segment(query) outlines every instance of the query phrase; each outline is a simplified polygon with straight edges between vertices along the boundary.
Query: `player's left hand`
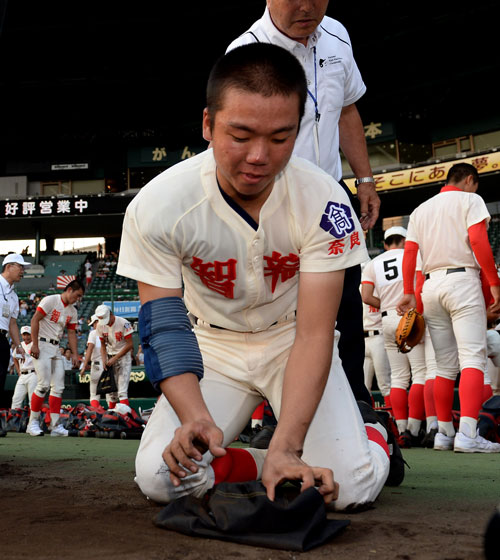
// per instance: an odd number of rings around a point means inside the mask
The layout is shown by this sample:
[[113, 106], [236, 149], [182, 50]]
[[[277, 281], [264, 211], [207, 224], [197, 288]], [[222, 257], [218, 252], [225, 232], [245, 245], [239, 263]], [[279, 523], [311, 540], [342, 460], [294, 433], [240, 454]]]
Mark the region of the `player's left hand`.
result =
[[407, 310], [412, 308], [416, 308], [417, 306], [416, 298], [414, 294], [405, 294], [399, 301], [396, 310], [401, 317]]
[[493, 298], [493, 302], [492, 303], [488, 308], [488, 312], [492, 313], [496, 313], [500, 312], [500, 286], [490, 286], [490, 291]]
[[277, 451], [269, 450], [264, 463], [262, 478], [262, 482], [266, 489], [268, 498], [273, 502], [275, 497], [275, 490], [276, 486], [288, 480], [297, 480], [302, 482], [301, 491], [316, 486], [319, 492], [323, 497], [326, 505], [337, 499], [339, 494], [339, 485], [334, 479], [333, 471], [331, 469], [319, 467], [310, 467], [295, 454], [291, 452]]
[[374, 183], [361, 183], [357, 188], [357, 195], [360, 205], [360, 221], [363, 231], [367, 231], [373, 227], [378, 219], [381, 202], [376, 190]]

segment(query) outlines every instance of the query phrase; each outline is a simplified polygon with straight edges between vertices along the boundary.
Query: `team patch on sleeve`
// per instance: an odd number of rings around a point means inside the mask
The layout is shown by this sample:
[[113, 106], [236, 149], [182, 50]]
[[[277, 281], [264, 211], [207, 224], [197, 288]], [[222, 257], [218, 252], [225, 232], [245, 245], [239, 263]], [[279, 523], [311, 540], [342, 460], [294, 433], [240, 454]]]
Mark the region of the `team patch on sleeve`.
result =
[[334, 237], [340, 239], [344, 238], [355, 230], [355, 224], [352, 215], [352, 210], [350, 206], [337, 202], [329, 201], [326, 206], [325, 210], [320, 222], [320, 227], [329, 233]]

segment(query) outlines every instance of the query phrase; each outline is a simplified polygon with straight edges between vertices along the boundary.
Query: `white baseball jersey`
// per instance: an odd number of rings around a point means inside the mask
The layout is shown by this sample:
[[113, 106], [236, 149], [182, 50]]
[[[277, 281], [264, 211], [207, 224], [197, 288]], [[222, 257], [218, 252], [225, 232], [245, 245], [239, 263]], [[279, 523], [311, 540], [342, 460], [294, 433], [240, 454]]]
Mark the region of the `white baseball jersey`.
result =
[[187, 309], [203, 321], [236, 331], [255, 332], [265, 330], [279, 319], [296, 310], [299, 272], [324, 272], [342, 270], [368, 260], [362, 230], [343, 189], [327, 174], [306, 160], [293, 157], [275, 181], [272, 191], [262, 207], [258, 226], [253, 226], [229, 205], [219, 188], [216, 178], [216, 162], [210, 149], [169, 169], [155, 178], [138, 193], [128, 207], [125, 218], [117, 273], [151, 285], [166, 288], [184, 288], [184, 297]]
[[97, 334], [97, 330], [93, 328], [89, 333], [87, 341], [87, 347], [91, 342], [94, 346], [91, 356], [91, 362], [97, 361], [101, 361], [101, 353], [100, 355], [101, 341]]
[[402, 263], [404, 249], [391, 249], [379, 255], [373, 259], [365, 266], [362, 276], [362, 283], [370, 283], [376, 288], [380, 302], [380, 311], [382, 312], [396, 308], [399, 301], [403, 295], [403, 286]]
[[382, 319], [380, 310], [372, 306], [363, 303], [363, 327], [365, 331], [372, 331], [377, 330], [382, 331]]
[[490, 221], [490, 215], [482, 198], [477, 194], [464, 192], [452, 186], [446, 186], [436, 195], [418, 206], [410, 216], [407, 235], [407, 241], [418, 243], [422, 259], [422, 272], [426, 274], [438, 269], [466, 267], [480, 270], [471, 248], [468, 235], [468, 228], [485, 220]]
[[62, 300], [61, 295], [55, 294], [43, 298], [38, 305], [37, 310], [41, 312], [44, 316], [39, 323], [39, 337], [55, 340], [60, 340], [63, 334], [64, 328], [72, 329], [76, 329], [78, 319], [75, 307], [71, 304], [66, 305]]
[[34, 366], [32, 358], [30, 352], [31, 352], [32, 342], [27, 344], [23, 341], [21, 345], [24, 351], [23, 356], [16, 356], [20, 361], [20, 371], [29, 371], [34, 370]]
[[[306, 75], [309, 93], [295, 146], [293, 153], [315, 163], [337, 180], [343, 176], [339, 149], [339, 132], [338, 123], [343, 107], [353, 104], [360, 99], [367, 89], [354, 59], [349, 35], [344, 26], [338, 21], [326, 16], [308, 40], [305, 46], [281, 33], [274, 25], [266, 7], [263, 17], [254, 23], [248, 31], [231, 43], [227, 50], [231, 50], [239, 46], [255, 42], [272, 43], [288, 50], [301, 62]], [[317, 110], [321, 117], [316, 120], [315, 99], [317, 103]]]
[[98, 325], [96, 330], [101, 342], [105, 344], [107, 355], [113, 355], [118, 354], [126, 345], [125, 339], [131, 336], [134, 331], [132, 325], [125, 319], [116, 315], [113, 325]]
[[17, 295], [14, 290], [14, 286], [9, 284], [3, 275], [0, 273], [0, 296], [1, 298], [0, 329], [3, 330], [9, 331], [10, 325], [10, 318], [17, 319], [19, 312], [19, 300]]

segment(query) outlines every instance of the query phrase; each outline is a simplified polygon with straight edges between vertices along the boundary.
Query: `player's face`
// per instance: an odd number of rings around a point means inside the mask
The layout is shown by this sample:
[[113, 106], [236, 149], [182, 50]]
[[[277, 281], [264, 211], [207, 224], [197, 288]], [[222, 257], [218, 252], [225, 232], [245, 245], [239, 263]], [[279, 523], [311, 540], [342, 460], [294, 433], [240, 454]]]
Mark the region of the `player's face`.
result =
[[269, 9], [273, 23], [282, 33], [295, 40], [306, 44], [307, 37], [313, 33], [322, 20], [326, 12], [328, 6], [329, 0], [267, 0], [267, 5]]
[[68, 304], [73, 304], [75, 303], [83, 297], [83, 290], [81, 289], [73, 290], [70, 288], [64, 292], [63, 291], [63, 296], [66, 295], [65, 299], [65, 303]]
[[31, 341], [31, 335], [28, 333], [23, 333], [22, 336], [23, 340], [25, 344], [29, 344]]
[[293, 151], [299, 123], [299, 101], [297, 93], [290, 96], [274, 95], [269, 97], [230, 88], [224, 94], [222, 107], [215, 115], [213, 124], [206, 109], [203, 118], [203, 131], [205, 139], [211, 141], [217, 166], [217, 178], [222, 189], [237, 201], [264, 199], [270, 193], [275, 178], [285, 167]]

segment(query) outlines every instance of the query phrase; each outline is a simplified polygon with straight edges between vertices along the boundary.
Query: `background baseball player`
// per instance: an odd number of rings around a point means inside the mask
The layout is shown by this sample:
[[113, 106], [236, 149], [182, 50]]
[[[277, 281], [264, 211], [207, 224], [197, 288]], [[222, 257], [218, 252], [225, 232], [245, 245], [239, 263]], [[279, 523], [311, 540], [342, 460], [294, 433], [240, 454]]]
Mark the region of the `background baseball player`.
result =
[[[418, 344], [407, 354], [400, 353], [394, 338], [400, 318], [396, 310], [397, 305], [403, 293], [402, 263], [406, 233], [405, 228], [397, 226], [384, 231], [384, 246], [386, 251], [373, 259], [364, 268], [362, 280], [362, 296], [365, 304], [380, 308], [382, 318], [384, 342], [391, 368], [391, 386], [390, 399], [393, 412], [401, 437], [401, 445], [406, 447], [417, 444], [424, 412], [425, 352], [423, 343]], [[379, 295], [378, 299], [374, 294], [375, 288]], [[411, 389], [407, 392], [411, 379]]]
[[97, 335], [100, 339], [101, 343], [101, 357], [104, 370], [112, 365], [114, 373], [118, 391], [107, 395], [109, 408], [114, 408], [118, 401], [123, 404], [129, 406], [128, 393], [132, 363], [131, 351], [133, 350], [133, 342], [132, 335], [134, 331], [132, 325], [125, 319], [114, 314], [109, 307], [105, 305], [101, 305], [96, 308], [94, 315], [98, 318], [97, 331]]
[[46, 396], [50, 389], [49, 400], [49, 406], [51, 419], [50, 426], [51, 436], [67, 436], [68, 432], [61, 424], [57, 424], [59, 419], [64, 387], [64, 377], [65, 373], [62, 358], [59, 349], [60, 339], [67, 328], [68, 343], [72, 353], [73, 368], [79, 366], [80, 358], [78, 354], [76, 329], [78, 320], [77, 311], [74, 305], [84, 295], [84, 285], [78, 280], [74, 280], [67, 285], [62, 294], [57, 294], [46, 296], [40, 301], [31, 322], [32, 345], [31, 352], [37, 377], [37, 384], [31, 399], [31, 410], [27, 433], [33, 436], [44, 435], [39, 423], [40, 413]]
[[96, 408], [100, 408], [100, 397], [96, 393], [97, 385], [103, 370], [103, 364], [101, 352], [101, 341], [97, 333], [97, 328], [98, 318], [95, 314], [91, 316], [90, 325], [92, 328], [88, 335], [86, 352], [84, 358], [81, 368], [81, 372], [80, 376], [83, 377], [90, 362], [90, 381], [89, 385], [90, 395], [90, 405]]
[[369, 391], [371, 392], [374, 374], [376, 377], [377, 385], [384, 399], [384, 406], [390, 409], [391, 371], [384, 342], [381, 311], [377, 308], [363, 303], [363, 321], [365, 341], [365, 356], [364, 365], [365, 383]]
[[32, 395], [37, 383], [37, 379], [32, 358], [30, 354], [31, 348], [31, 328], [28, 326], [22, 326], [21, 332], [22, 341], [21, 345], [23, 352], [14, 354], [14, 359], [19, 369], [19, 376], [14, 390], [11, 407], [13, 409], [18, 408], [22, 408], [26, 396], [30, 402]]
[[[343, 269], [367, 260], [362, 231], [344, 191], [328, 175], [305, 160], [291, 156], [307, 92], [304, 73], [296, 58], [281, 48], [265, 43], [236, 48], [217, 62], [209, 78], [202, 132], [213, 148], [168, 169], [140, 191], [128, 207], [123, 228], [118, 273], [138, 280], [141, 303], [139, 326], [147, 372], [154, 385], [163, 392], [146, 427], [136, 459], [136, 480], [145, 495], [163, 504], [186, 494], [201, 496], [218, 481], [261, 479], [272, 501], [276, 485], [287, 479], [301, 481], [304, 489], [316, 484], [327, 503], [334, 501], [338, 509], [373, 501], [386, 481], [389, 465], [385, 428], [376, 422], [366, 429], [334, 346], [335, 316], [342, 292]], [[224, 449], [239, 435], [262, 398], [267, 398], [279, 421], [268, 450]], [[195, 326], [193, 334], [182, 296]]]
[[[405, 294], [397, 307], [401, 313], [416, 303], [413, 280], [418, 250], [422, 258], [422, 271], [425, 275], [422, 296], [424, 316], [430, 332], [438, 369], [434, 385], [434, 396], [439, 429], [434, 441], [434, 449], [442, 450], [451, 449], [461, 452], [500, 452], [500, 445], [486, 440], [477, 434], [477, 419], [483, 400], [484, 373], [487, 365], [486, 340], [486, 312], [479, 273], [481, 267], [489, 283], [492, 299], [491, 312], [500, 310], [500, 284], [487, 234], [487, 227], [490, 217], [484, 201], [476, 193], [480, 177], [472, 165], [462, 163], [453, 166], [448, 173], [446, 184], [438, 194], [416, 208], [410, 217], [403, 267]], [[459, 393], [461, 413], [459, 431], [456, 435], [452, 420], [455, 380], [460, 369]]]

